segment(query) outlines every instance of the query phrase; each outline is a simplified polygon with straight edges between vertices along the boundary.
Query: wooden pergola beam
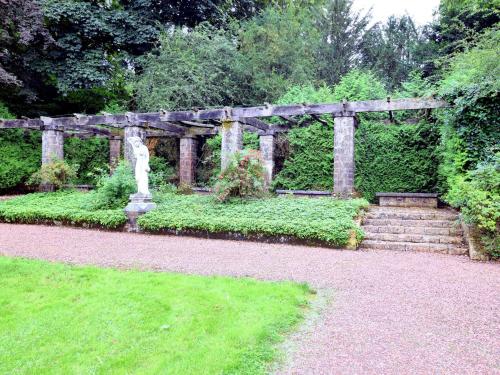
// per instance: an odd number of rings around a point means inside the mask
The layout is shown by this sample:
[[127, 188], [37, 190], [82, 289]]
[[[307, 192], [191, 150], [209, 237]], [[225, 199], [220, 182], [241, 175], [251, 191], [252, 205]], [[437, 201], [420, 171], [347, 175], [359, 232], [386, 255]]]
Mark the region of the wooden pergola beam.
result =
[[[51, 118], [51, 124], [58, 126], [84, 126], [99, 125], [119, 127], [124, 127], [128, 124], [138, 125], [145, 122], [152, 124], [187, 121], [192, 122], [215, 120], [226, 120], [243, 121], [247, 124], [265, 130], [264, 123], [253, 122], [251, 125], [248, 120], [263, 117], [279, 116], [284, 117], [303, 115], [313, 115], [332, 114], [337, 117], [351, 113], [368, 112], [383, 112], [403, 110], [432, 109], [449, 107], [449, 103], [433, 98], [415, 98], [411, 99], [379, 100], [318, 104], [271, 105], [243, 108], [245, 107], [210, 109], [195, 111], [185, 111], [145, 113], [137, 113], [94, 115], [80, 115], [69, 117]], [[0, 127], [30, 127], [43, 125], [42, 121], [38, 119], [0, 120]]]

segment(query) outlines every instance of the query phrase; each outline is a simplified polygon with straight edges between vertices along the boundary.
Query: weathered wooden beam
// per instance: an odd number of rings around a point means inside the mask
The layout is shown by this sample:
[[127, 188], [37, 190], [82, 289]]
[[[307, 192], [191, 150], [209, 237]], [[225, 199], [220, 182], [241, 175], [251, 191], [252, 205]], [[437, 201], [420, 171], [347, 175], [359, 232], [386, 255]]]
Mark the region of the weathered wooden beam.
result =
[[166, 131], [180, 136], [185, 134], [186, 129], [181, 126], [171, 123], [167, 122], [153, 121], [147, 123], [147, 127], [154, 128]]
[[239, 121], [244, 124], [247, 125], [254, 127], [261, 130], [265, 131], [269, 130], [270, 125], [258, 119], [254, 118], [240, 118]]
[[209, 124], [197, 122], [187, 121], [182, 121], [178, 122], [182, 125], [184, 125], [189, 127], [193, 127], [210, 128], [214, 128], [214, 126], [213, 124]]
[[321, 118], [320, 116], [316, 115], [311, 115], [312, 118], [318, 122], [319, 122], [323, 125], [327, 126], [328, 124], [328, 122], [322, 119]]
[[[279, 116], [285, 118], [290, 116], [332, 114], [336, 116], [342, 116], [349, 112], [355, 113], [362, 112], [383, 112], [403, 110], [431, 109], [449, 107], [449, 104], [441, 100], [430, 98], [413, 98], [411, 99], [378, 100], [336, 103], [317, 104], [271, 105], [264, 106], [210, 109], [195, 111], [185, 111], [146, 113], [109, 114], [101, 115], [79, 115], [72, 117], [53, 118], [51, 123], [55, 126], [78, 126], [101, 125], [117, 127], [123, 127], [129, 124], [137, 125], [144, 122], [153, 123], [188, 121], [193, 122], [229, 119], [237, 121], [241, 121], [264, 130], [265, 126], [249, 124], [248, 120], [263, 117]], [[24, 120], [0, 120], [0, 127], [29, 127], [42, 125], [41, 119]]]

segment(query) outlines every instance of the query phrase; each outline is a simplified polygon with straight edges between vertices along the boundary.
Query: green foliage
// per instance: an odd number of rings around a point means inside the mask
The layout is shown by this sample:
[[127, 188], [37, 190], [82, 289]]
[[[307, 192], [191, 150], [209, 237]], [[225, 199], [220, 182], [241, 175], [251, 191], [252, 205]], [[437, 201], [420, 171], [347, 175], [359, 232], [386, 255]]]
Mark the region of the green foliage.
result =
[[390, 16], [384, 24], [378, 23], [369, 29], [364, 36], [361, 46], [362, 50], [361, 65], [376, 73], [387, 85], [390, 90], [394, 90], [400, 87], [401, 83], [407, 80], [411, 72], [421, 67], [426, 60], [434, 57], [434, 51], [430, 47], [423, 29], [416, 27], [412, 19], [409, 15], [404, 15], [400, 17]]
[[77, 167], [69, 164], [63, 160], [54, 160], [49, 163], [43, 164], [39, 170], [32, 174], [32, 175], [28, 181], [28, 185], [35, 185], [44, 184], [53, 185], [57, 189], [63, 188], [63, 185], [68, 184], [75, 181], [76, 177], [76, 173]]
[[34, 131], [24, 131], [21, 129], [2, 129], [0, 132], [0, 162], [0, 191], [16, 188], [26, 183], [30, 176], [40, 167], [41, 161], [41, 136], [40, 132]]
[[442, 131], [444, 160], [441, 169], [441, 173], [444, 179], [453, 178], [475, 168], [480, 163], [499, 150], [500, 126], [498, 115], [500, 108], [499, 94], [500, 90], [500, 69], [498, 65], [498, 56], [500, 52], [500, 30], [494, 29], [483, 34], [476, 46], [450, 59], [440, 84], [440, 95], [454, 104], [452, 108], [444, 112], [441, 118], [442, 122]]
[[310, 290], [306, 285], [287, 282], [266, 282], [245, 278], [208, 277], [157, 272], [90, 267], [81, 267], [15, 258], [0, 257], [0, 336], [10, 344], [0, 351], [0, 373], [49, 374], [53, 373], [76, 374], [202, 374], [211, 375], [220, 374], [263, 375], [278, 356], [276, 345], [302, 320], [304, 309], [309, 304]]
[[330, 198], [311, 199], [307, 198], [281, 197], [251, 200], [232, 200], [225, 204], [220, 204], [211, 197], [196, 195], [185, 196], [173, 195], [165, 195], [157, 209], [149, 212], [138, 219], [139, 226], [144, 229], [150, 231], [159, 231], [163, 229], [185, 230], [189, 229], [213, 232], [226, 232], [248, 234], [257, 234], [273, 236], [291, 236], [299, 239], [321, 241], [333, 246], [341, 247], [346, 246], [353, 232], [357, 235], [358, 240], [362, 239], [362, 232], [353, 220], [359, 213], [360, 209], [367, 206], [365, 199], [341, 200]]
[[[203, 185], [213, 184], [216, 178], [221, 172], [221, 153], [222, 135], [217, 135], [206, 140], [202, 150], [201, 163], [199, 163], [196, 174], [198, 182]], [[245, 150], [250, 149], [255, 150], [259, 149], [259, 136], [254, 133], [244, 132], [243, 137], [243, 147]]]
[[465, 221], [476, 226], [479, 230], [481, 238], [486, 250], [494, 257], [500, 257], [500, 154], [497, 154], [495, 160], [479, 164], [477, 168], [469, 172], [464, 176], [457, 176], [450, 185], [450, 189], [444, 197], [447, 202], [454, 207], [460, 208], [462, 214]]
[[107, 175], [102, 176], [97, 183], [96, 190], [89, 193], [87, 197], [87, 201], [84, 207], [90, 210], [117, 209], [125, 207], [129, 199], [130, 194], [133, 194], [136, 190], [136, 184], [132, 170], [126, 162], [122, 161], [118, 165], [111, 176]]
[[244, 150], [234, 154], [229, 162], [228, 166], [222, 171], [218, 178], [217, 182], [214, 187], [214, 194], [217, 200], [221, 202], [227, 202], [230, 198], [239, 197], [237, 198], [259, 197], [264, 194], [264, 171], [260, 154], [254, 150]]
[[162, 109], [180, 109], [221, 105], [229, 105], [235, 102], [238, 88], [238, 74], [235, 70], [236, 66], [237, 47], [227, 32], [215, 29], [207, 25], [202, 25], [192, 30], [175, 29], [161, 37], [161, 48], [145, 57], [144, 66], [144, 72], [139, 78], [136, 84], [138, 105], [140, 109], [152, 111]]
[[413, 125], [385, 125], [381, 123], [365, 121], [360, 124], [356, 132], [355, 139], [356, 148], [355, 153], [356, 172], [355, 177], [355, 189], [371, 202], [375, 201], [375, 192], [435, 192], [438, 181], [438, 168], [440, 160], [438, 149], [440, 138], [439, 130], [432, 124], [423, 122]]
[[84, 208], [88, 201], [88, 194], [70, 191], [60, 191], [53, 193], [37, 193], [25, 195], [4, 201], [0, 203], [0, 221], [6, 222], [25, 223], [61, 222], [71, 225], [95, 225], [110, 228], [117, 228], [125, 224], [126, 218], [123, 209], [109, 210], [100, 210], [92, 211]]
[[[290, 154], [284, 163], [283, 169], [279, 172], [274, 181], [274, 186], [287, 189], [308, 189], [333, 190], [333, 121], [331, 116], [323, 116], [323, 120], [327, 122], [327, 126], [315, 121], [307, 128], [293, 128], [288, 134]], [[385, 97], [385, 90], [383, 86], [371, 72], [352, 70], [349, 74], [345, 75], [339, 83], [332, 90], [325, 86], [316, 89], [309, 86], [292, 88], [277, 102], [281, 104], [298, 103], [314, 103], [337, 102], [344, 99], [353, 100], [359, 100], [380, 99]], [[373, 118], [379, 115], [367, 115], [361, 118]], [[302, 122], [311, 122], [311, 118], [305, 117]]]
[[246, 104], [254, 104], [266, 102], [273, 102], [277, 99], [292, 85], [301, 85], [316, 82], [316, 63], [315, 54], [319, 39], [318, 29], [313, 25], [314, 20], [313, 15], [309, 8], [298, 4], [294, 6], [292, 2], [284, 8], [268, 7], [257, 16], [243, 24], [242, 29], [239, 34], [240, 51], [239, 62], [249, 84], [249, 87], [242, 87], [247, 90], [242, 94], [241, 103]]
[[151, 171], [149, 173], [149, 183], [151, 190], [160, 191], [171, 191], [173, 187], [172, 182], [175, 177], [175, 172], [173, 167], [168, 164], [167, 160], [161, 157], [155, 156], [151, 156], [149, 162], [150, 167]]
[[109, 142], [107, 139], [94, 137], [89, 139], [84, 140], [76, 138], [70, 138], [65, 140], [64, 145], [64, 159], [71, 165], [78, 165], [76, 182], [82, 184], [95, 184], [96, 182], [92, 173], [96, 170], [109, 170]]

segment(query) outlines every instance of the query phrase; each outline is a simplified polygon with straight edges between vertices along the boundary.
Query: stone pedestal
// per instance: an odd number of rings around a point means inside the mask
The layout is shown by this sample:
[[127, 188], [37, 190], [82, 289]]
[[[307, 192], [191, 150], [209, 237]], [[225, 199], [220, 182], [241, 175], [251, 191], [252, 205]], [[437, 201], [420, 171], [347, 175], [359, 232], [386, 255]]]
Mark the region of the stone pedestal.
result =
[[195, 177], [197, 154], [197, 140], [193, 137], [184, 137], [180, 139], [180, 150], [179, 173], [179, 183], [185, 185], [191, 186], [195, 184]]
[[221, 170], [224, 170], [229, 165], [232, 155], [237, 152], [242, 150], [243, 146], [243, 126], [240, 122], [236, 121], [227, 120], [223, 122], [221, 128], [222, 135], [221, 156]]
[[273, 178], [274, 172], [274, 148], [275, 150], [274, 135], [261, 135], [259, 139], [260, 145], [260, 150], [262, 157], [263, 161], [264, 173], [264, 180], [266, 188], [271, 184]]
[[147, 195], [138, 193], [130, 195], [129, 204], [124, 209], [128, 219], [128, 223], [127, 225], [129, 231], [138, 231], [137, 218], [142, 215], [156, 208], [156, 203], [152, 202], [152, 198], [151, 194]]
[[334, 193], [346, 197], [350, 196], [354, 191], [354, 176], [355, 172], [354, 151], [354, 137], [356, 121], [355, 116], [346, 116], [342, 117], [334, 117]]

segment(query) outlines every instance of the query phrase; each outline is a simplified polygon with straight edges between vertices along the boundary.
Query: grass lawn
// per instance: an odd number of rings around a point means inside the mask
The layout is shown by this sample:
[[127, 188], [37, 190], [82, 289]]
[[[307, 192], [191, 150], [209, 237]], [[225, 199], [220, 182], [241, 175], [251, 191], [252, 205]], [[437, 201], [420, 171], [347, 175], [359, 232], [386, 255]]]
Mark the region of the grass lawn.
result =
[[236, 232], [246, 234], [262, 234], [276, 236], [285, 235], [307, 240], [319, 240], [335, 246], [343, 247], [347, 244], [352, 234], [356, 234], [358, 241], [362, 240], [362, 232], [356, 224], [354, 219], [362, 208], [369, 204], [365, 199], [341, 200], [330, 198], [316, 198], [277, 197], [244, 201], [238, 200], [227, 203], [218, 203], [211, 196], [166, 194], [161, 197], [158, 208], [140, 217], [138, 221], [141, 228], [151, 231], [158, 231], [164, 229], [187, 229], [206, 230], [210, 232]]
[[7, 222], [32, 223], [38, 223], [44, 221], [62, 221], [71, 224], [93, 224], [112, 229], [124, 225], [126, 221], [126, 217], [122, 209], [108, 210], [98, 210], [92, 211], [85, 208], [87, 200], [87, 196], [85, 193], [72, 191], [62, 191], [53, 193], [37, 193], [20, 196], [15, 198], [0, 202], [0, 221]]
[[0, 257], [0, 374], [262, 374], [279, 355], [273, 346], [300, 321], [311, 294], [306, 286], [288, 282], [276, 283], [218, 277], [207, 277], [69, 266], [38, 261]]

